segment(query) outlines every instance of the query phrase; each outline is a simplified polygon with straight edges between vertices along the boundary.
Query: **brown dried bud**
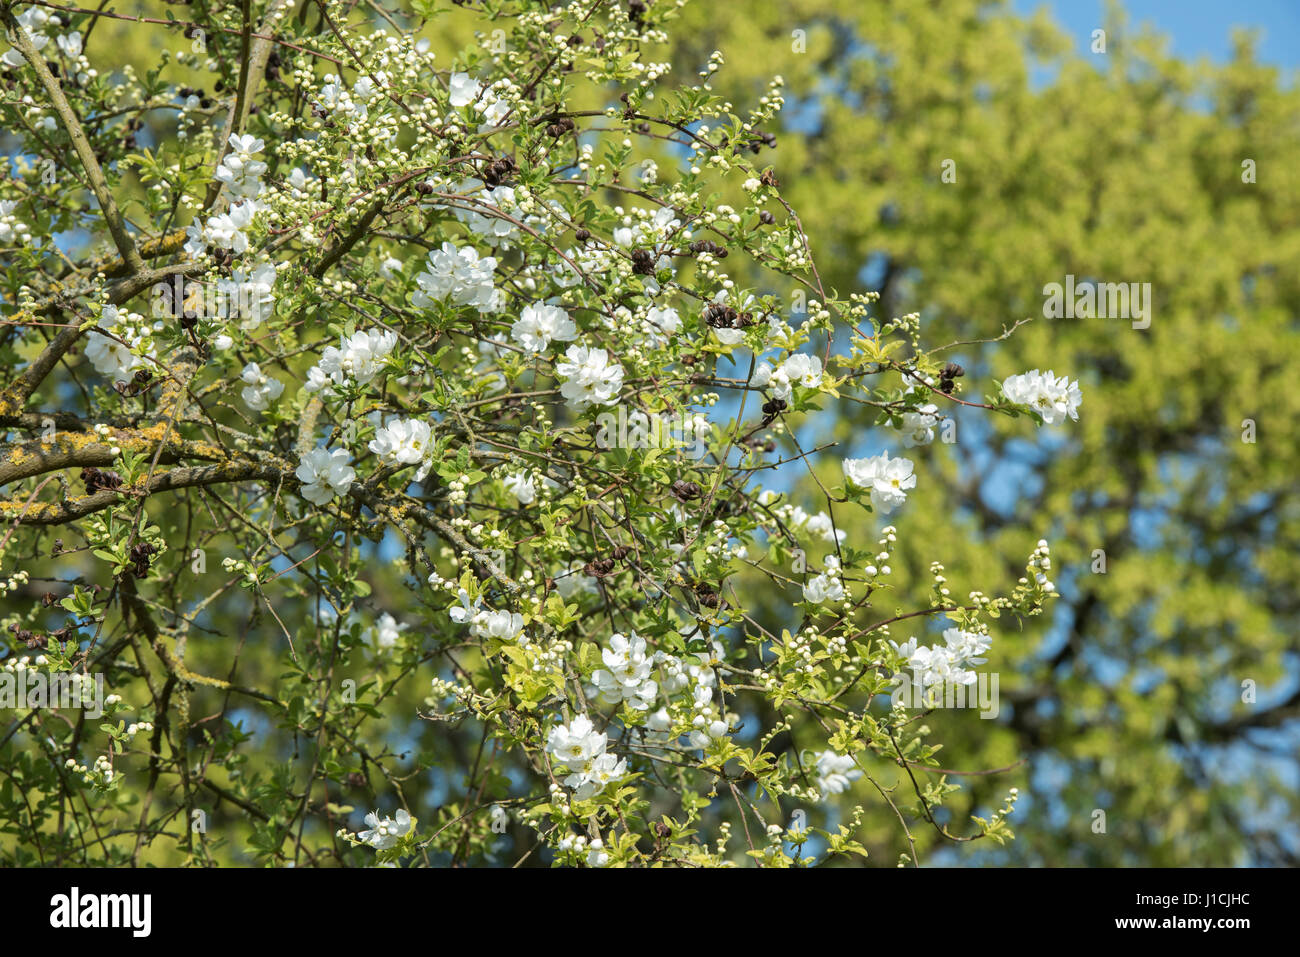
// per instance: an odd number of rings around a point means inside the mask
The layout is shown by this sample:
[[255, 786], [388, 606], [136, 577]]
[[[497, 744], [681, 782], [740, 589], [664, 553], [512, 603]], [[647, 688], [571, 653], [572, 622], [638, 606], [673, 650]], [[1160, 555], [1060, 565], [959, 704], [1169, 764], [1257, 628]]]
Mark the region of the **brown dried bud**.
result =
[[702, 495], [702, 491], [699, 485], [692, 481], [678, 480], [673, 482], [670, 488], [671, 492], [675, 498], [684, 503], [691, 500], [697, 499]]
[[583, 571], [587, 575], [598, 579], [608, 577], [614, 570], [615, 562], [611, 559], [596, 559], [584, 565]]
[[122, 484], [122, 479], [118, 474], [110, 470], [103, 470], [92, 467], [88, 467], [81, 470], [80, 476], [85, 486], [87, 494], [93, 494], [99, 491], [120, 488]]

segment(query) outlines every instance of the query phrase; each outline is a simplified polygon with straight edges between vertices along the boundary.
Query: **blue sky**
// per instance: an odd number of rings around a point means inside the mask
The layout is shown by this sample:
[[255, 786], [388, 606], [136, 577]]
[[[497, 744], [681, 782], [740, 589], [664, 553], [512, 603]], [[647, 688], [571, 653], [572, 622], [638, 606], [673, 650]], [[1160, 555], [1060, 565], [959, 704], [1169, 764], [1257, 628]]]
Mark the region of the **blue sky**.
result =
[[[1236, 27], [1258, 27], [1262, 35], [1257, 49], [1259, 60], [1294, 69], [1300, 65], [1300, 0], [1139, 0], [1122, 0], [1132, 26], [1148, 23], [1171, 39], [1171, 52], [1182, 58], [1193, 59], [1204, 56], [1221, 63], [1230, 57], [1232, 29]], [[1013, 9], [1024, 15], [1046, 5], [1060, 25], [1078, 37], [1077, 51], [1086, 52], [1091, 30], [1103, 24], [1106, 0], [1012, 0]]]

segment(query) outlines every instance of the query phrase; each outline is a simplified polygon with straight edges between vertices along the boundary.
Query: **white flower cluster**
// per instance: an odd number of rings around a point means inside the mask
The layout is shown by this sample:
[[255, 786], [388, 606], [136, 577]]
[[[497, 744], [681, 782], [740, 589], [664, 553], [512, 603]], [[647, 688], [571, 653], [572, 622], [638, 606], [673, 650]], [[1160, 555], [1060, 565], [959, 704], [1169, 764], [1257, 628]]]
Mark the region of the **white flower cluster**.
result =
[[115, 776], [109, 757], [105, 755], [98, 755], [91, 768], [78, 763], [74, 758], [68, 758], [65, 762], [65, 768], [74, 773], [82, 775], [83, 782], [93, 787], [106, 788], [113, 783]]
[[[1037, 543], [1035, 551], [1029, 560], [1029, 567], [1035, 570], [1035, 582], [1046, 592], [1051, 593], [1055, 591], [1055, 584], [1048, 578], [1047, 573], [1051, 568], [1050, 548], [1047, 541], [1040, 539]], [[1025, 580], [1021, 579], [1020, 584], [1028, 584]]]
[[622, 366], [611, 362], [605, 349], [595, 349], [576, 344], [570, 346], [566, 352], [567, 361], [556, 364], [555, 373], [566, 380], [561, 387], [561, 393], [572, 408], [580, 411], [592, 405], [608, 405], [615, 401], [623, 384], [624, 371]]
[[479, 81], [471, 77], [466, 72], [452, 73], [449, 83], [449, 101], [452, 107], [459, 108], [471, 106], [484, 116], [485, 123], [480, 127], [480, 131], [493, 128], [503, 120], [510, 109], [510, 101], [499, 95], [493, 87], [486, 87]]
[[842, 464], [844, 475], [849, 483], [863, 490], [869, 491], [873, 508], [882, 514], [888, 514], [906, 501], [906, 490], [914, 488], [916, 484], [912, 461], [905, 458], [890, 458], [887, 451], [880, 455], [864, 459], [845, 459]]
[[214, 178], [224, 184], [234, 196], [250, 199], [258, 197], [264, 187], [261, 178], [268, 166], [253, 155], [262, 151], [265, 145], [262, 139], [247, 135], [232, 134], [229, 138], [229, 150], [216, 169]]
[[610, 858], [608, 853], [604, 848], [604, 842], [600, 837], [589, 839], [584, 835], [577, 835], [567, 834], [557, 843], [557, 849], [561, 852], [574, 852], [580, 854], [585, 854], [585, 860], [587, 865], [594, 868], [605, 867], [608, 863]]
[[391, 649], [396, 645], [402, 631], [406, 626], [397, 622], [391, 614], [384, 612], [375, 624], [366, 630], [366, 636], [376, 650], [384, 650]]
[[247, 251], [249, 244], [247, 233], [260, 209], [258, 198], [265, 189], [261, 177], [267, 169], [267, 165], [253, 156], [265, 147], [262, 139], [247, 135], [230, 134], [228, 142], [230, 148], [215, 171], [215, 179], [225, 185], [231, 195], [238, 198], [227, 211], [210, 217], [205, 223], [196, 218], [187, 229], [186, 251], [194, 258], [201, 256], [207, 247], [229, 250], [237, 255]]
[[1002, 384], [1002, 392], [1008, 401], [1029, 407], [1040, 414], [1045, 425], [1056, 425], [1064, 422], [1066, 417], [1077, 420], [1082, 397], [1078, 382], [1071, 383], [1068, 377], [1057, 378], [1051, 370], [1044, 373], [1034, 369], [1027, 373], [1010, 376]]
[[567, 725], [558, 725], [550, 730], [547, 740], [547, 749], [557, 764], [571, 772], [563, 779], [563, 784], [573, 790], [575, 799], [584, 800], [597, 794], [608, 784], [626, 774], [626, 761], [606, 751], [607, 735], [597, 731], [587, 715], [578, 715]]
[[839, 559], [833, 554], [824, 559], [824, 572], [810, 579], [803, 587], [804, 601], [817, 604], [842, 601], [846, 593], [839, 576], [841, 571]]
[[271, 378], [262, 372], [258, 363], [250, 362], [242, 369], [241, 378], [245, 385], [241, 392], [241, 396], [251, 411], [262, 412], [267, 410], [272, 402], [279, 398], [285, 387], [281, 381]]
[[[901, 645], [890, 641], [896, 652], [905, 659], [913, 674], [913, 680], [925, 688], [949, 684], [970, 685], [975, 683], [977, 676], [973, 668], [987, 661], [982, 656], [991, 646], [991, 638], [986, 634], [953, 628], [943, 631], [944, 645], [919, 646], [915, 637]], [[904, 681], [905, 677], [899, 676], [897, 680]]]
[[682, 323], [678, 310], [669, 306], [661, 307], [656, 306], [649, 309], [646, 314], [642, 323], [642, 328], [649, 344], [657, 348], [662, 348], [680, 330]]
[[512, 494], [520, 505], [530, 505], [536, 500], [536, 484], [528, 473], [518, 473], [505, 476], [503, 484], [507, 491]]
[[821, 385], [823, 373], [822, 361], [816, 356], [801, 353], [791, 354], [775, 371], [766, 361], [759, 364], [750, 380], [750, 384], [760, 388], [766, 388], [775, 398], [786, 400], [790, 397], [794, 384], [814, 389]]
[[351, 383], [365, 385], [374, 379], [382, 369], [383, 361], [397, 344], [396, 334], [390, 331], [372, 330], [368, 332], [358, 332], [349, 337], [342, 337], [338, 347], [330, 346], [324, 350], [318, 363], [309, 370], [304, 388], [310, 392], [321, 390], [323, 395], [330, 395], [335, 389]]
[[18, 205], [18, 200], [0, 200], [0, 245], [25, 244], [31, 240], [30, 227], [16, 218], [14, 211]]
[[638, 711], [646, 711], [653, 705], [658, 690], [657, 683], [651, 677], [654, 661], [647, 653], [645, 640], [632, 631], [630, 637], [617, 633], [612, 635], [608, 647], [601, 653], [605, 668], [596, 670], [592, 675], [600, 702], [609, 705], [626, 702], [629, 708]]
[[304, 453], [294, 474], [302, 484], [301, 493], [307, 500], [317, 505], [325, 505], [336, 496], [346, 494], [356, 477], [355, 471], [349, 464], [351, 458], [345, 449], [334, 449], [316, 448]]
[[511, 337], [524, 349], [533, 353], [543, 353], [553, 341], [572, 341], [577, 335], [577, 328], [565, 310], [557, 306], [546, 304], [531, 304], [524, 307], [511, 329]]
[[[780, 318], [774, 313], [768, 316], [768, 325], [764, 348], [772, 345], [784, 336], [788, 335], [789, 330]], [[738, 345], [744, 340], [745, 328], [714, 328], [713, 332], [720, 342], [726, 345]], [[810, 374], [813, 368], [811, 364], [803, 365], [806, 359], [797, 359], [794, 364], [784, 377], [786, 382], [799, 380], [806, 374]], [[755, 383], [760, 388], [766, 385], [774, 372], [773, 368], [768, 362], [762, 362], [755, 370], [755, 376], [759, 381]], [[724, 288], [717, 293], [710, 302], [711, 307], [725, 307], [730, 298], [730, 289]], [[736, 309], [741, 313], [751, 311], [756, 304], [753, 295], [747, 297]], [[817, 359], [816, 370], [819, 381], [821, 368], [820, 360]]]
[[414, 820], [406, 809], [399, 809], [394, 818], [380, 818], [377, 812], [370, 812], [365, 816], [364, 821], [368, 828], [357, 834], [357, 840], [377, 850], [386, 850], [395, 846], [412, 831]]
[[903, 413], [901, 428], [904, 446], [908, 448], [932, 444], [935, 437], [935, 430], [942, 418], [936, 405], [932, 403], [926, 403], [913, 410]]
[[772, 514], [781, 520], [793, 532], [805, 531], [829, 543], [843, 543], [847, 534], [845, 530], [836, 528], [832, 517], [824, 510], [810, 516], [801, 506], [790, 503], [774, 504], [779, 497], [778, 493], [767, 489], [758, 494], [758, 503], [763, 506], [767, 506]]
[[862, 776], [862, 772], [855, 767], [855, 762], [852, 756], [840, 755], [831, 750], [826, 750], [817, 755], [815, 773], [817, 789], [824, 795], [842, 793], [848, 789], [851, 783]]
[[[691, 726], [687, 741], [692, 748], [705, 749], [726, 738], [733, 722], [739, 720], [736, 714], [720, 712], [714, 701], [714, 690], [717, 683], [717, 675], [713, 665], [721, 661], [725, 652], [720, 642], [713, 640], [709, 642], [710, 653], [706, 663], [688, 664], [672, 654], [662, 651], [655, 652], [654, 663], [662, 668], [662, 688], [670, 699], [669, 706], [662, 707], [647, 716], [645, 726], [649, 732], [647, 739], [663, 745], [670, 745], [675, 739], [671, 732], [674, 721], [670, 708]], [[699, 625], [690, 621], [678, 630], [689, 639], [698, 633]], [[671, 700], [679, 695], [677, 702]]]
[[[322, 78], [324, 82], [317, 94], [317, 103], [322, 110], [345, 119], [364, 120], [368, 115], [368, 104], [380, 94], [381, 86], [377, 86], [370, 76], [361, 76], [349, 91], [341, 79], [335, 74], [327, 74]], [[375, 75], [381, 85], [387, 81], [387, 77], [382, 71]]]
[[[136, 369], [151, 368], [153, 364], [147, 360], [157, 358], [150, 337], [150, 328], [143, 316], [121, 310], [111, 304], [105, 306], [95, 330], [88, 335], [85, 354], [96, 370], [111, 381], [124, 381], [130, 379]], [[99, 330], [112, 333], [116, 338], [102, 334]]]
[[[451, 209], [455, 216], [475, 234], [491, 245], [506, 245], [519, 237], [519, 228], [514, 220], [527, 221], [531, 218], [522, 211], [513, 187], [502, 185], [488, 187], [478, 179], [463, 181], [454, 191], [455, 196], [464, 196], [464, 203], [482, 207], [487, 211], [482, 213], [474, 209], [468, 209], [463, 205], [452, 205]], [[500, 211], [500, 215], [493, 215], [492, 210]]]
[[414, 477], [416, 482], [423, 481], [431, 469], [433, 463], [431, 457], [432, 429], [426, 421], [394, 418], [376, 429], [375, 437], [369, 442], [368, 447], [384, 465], [420, 465]]
[[197, 258], [209, 247], [227, 250], [240, 255], [248, 249], [249, 243], [247, 233], [259, 208], [256, 200], [249, 198], [233, 204], [227, 212], [212, 216], [203, 224], [197, 219], [187, 229], [186, 251], [193, 257]]
[[493, 610], [482, 608], [481, 599], [471, 604], [468, 594], [463, 588], [458, 590], [459, 605], [451, 608], [448, 616], [456, 623], [468, 623], [472, 636], [496, 639], [505, 642], [516, 642], [522, 635], [525, 628], [522, 615], [504, 610]]
[[472, 306], [481, 314], [499, 311], [504, 301], [504, 294], [494, 286], [494, 271], [498, 261], [493, 257], [479, 257], [478, 251], [471, 246], [459, 247], [449, 241], [444, 241], [439, 249], [430, 250], [426, 258], [427, 268], [414, 278], [419, 288], [412, 294], [412, 304], [418, 308], [429, 308], [437, 301], [449, 301], [456, 305]]
[[[19, 27], [37, 51], [44, 49], [51, 39], [50, 31], [59, 31], [64, 23], [59, 16], [50, 14], [37, 6], [31, 6], [15, 18]], [[56, 46], [67, 59], [75, 63], [77, 84], [84, 85], [86, 81], [96, 75], [96, 71], [90, 71], [88, 62], [83, 56], [83, 36], [79, 31], [55, 32]], [[26, 60], [17, 48], [11, 48], [0, 56], [0, 66], [7, 70], [26, 66]], [[48, 130], [56, 126], [52, 117], [47, 117], [41, 125]]]
[[234, 269], [229, 278], [218, 279], [216, 285], [219, 293], [217, 314], [221, 318], [239, 319], [242, 330], [249, 331], [258, 328], [270, 315], [275, 302], [273, 293], [278, 271], [273, 263], [262, 263], [250, 271], [242, 269]]
[[[623, 218], [623, 225], [613, 231], [614, 243], [625, 249], [648, 251], [654, 258], [653, 269], [655, 275], [644, 277], [648, 296], [656, 296], [662, 289], [655, 276], [674, 267], [670, 254], [675, 251], [666, 241], [677, 234], [682, 224], [671, 207], [660, 207], [652, 213], [637, 208]], [[689, 232], [681, 234], [683, 238], [689, 238]]]

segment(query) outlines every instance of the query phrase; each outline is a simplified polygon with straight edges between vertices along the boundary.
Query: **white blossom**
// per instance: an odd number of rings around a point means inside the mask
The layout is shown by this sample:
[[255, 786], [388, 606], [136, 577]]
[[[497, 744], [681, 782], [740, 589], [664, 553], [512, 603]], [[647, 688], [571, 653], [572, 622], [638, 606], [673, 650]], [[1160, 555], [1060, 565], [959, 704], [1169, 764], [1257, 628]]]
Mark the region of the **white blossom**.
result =
[[568, 380], [561, 387], [561, 392], [571, 407], [581, 410], [591, 405], [604, 405], [612, 403], [616, 398], [622, 386], [624, 371], [621, 365], [611, 363], [605, 350], [574, 344], [567, 349], [565, 362], [556, 363], [556, 374]]
[[1002, 384], [1003, 395], [1011, 402], [1029, 407], [1039, 414], [1046, 425], [1058, 425], [1068, 417], [1077, 421], [1082, 396], [1077, 382], [1071, 383], [1067, 377], [1057, 378], [1052, 371], [1042, 372], [1035, 369], [1027, 373], [1008, 377]]
[[281, 395], [284, 389], [284, 384], [278, 380], [268, 377], [260, 368], [258, 363], [250, 362], [243, 368], [240, 379], [246, 384], [240, 393], [246, 405], [253, 411], [262, 412], [268, 409], [271, 403]]
[[294, 475], [302, 482], [301, 495], [316, 505], [325, 505], [336, 496], [346, 494], [356, 476], [354, 469], [349, 465], [350, 457], [345, 449], [315, 448], [303, 454]]
[[563, 341], [571, 341], [577, 336], [576, 327], [566, 311], [559, 307], [546, 304], [531, 304], [524, 307], [511, 329], [511, 337], [529, 352], [540, 353], [546, 350], [552, 340]]
[[849, 483], [863, 490], [869, 490], [873, 508], [883, 514], [888, 514], [905, 502], [907, 490], [915, 487], [916, 483], [912, 462], [905, 458], [890, 458], [887, 451], [880, 455], [864, 459], [846, 459], [843, 463], [844, 474]]

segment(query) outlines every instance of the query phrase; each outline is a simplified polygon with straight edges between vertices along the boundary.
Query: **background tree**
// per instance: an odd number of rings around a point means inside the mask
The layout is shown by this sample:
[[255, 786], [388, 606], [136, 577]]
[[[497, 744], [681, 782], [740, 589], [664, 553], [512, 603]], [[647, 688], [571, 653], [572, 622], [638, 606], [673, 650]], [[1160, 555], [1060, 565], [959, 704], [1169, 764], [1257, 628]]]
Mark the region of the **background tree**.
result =
[[[949, 355], [979, 380], [1037, 366], [1078, 369], [1086, 396], [1080, 420], [1048, 455], [1025, 444], [1024, 423], [955, 414], [957, 443], [917, 456], [945, 479], [917, 490], [909, 540], [895, 563], [924, 578], [934, 542], [956, 587], [1008, 566], [1038, 534], [1061, 540], [1061, 600], [1051, 620], [1007, 635], [994, 654], [1006, 708], [996, 723], [936, 712], [928, 718], [966, 756], [957, 771], [1025, 764], [1011, 775], [1027, 793], [1013, 845], [951, 860], [1164, 865], [1295, 864], [1297, 851], [1297, 564], [1300, 524], [1294, 430], [1300, 398], [1292, 377], [1300, 343], [1300, 173], [1292, 159], [1300, 139], [1300, 94], [1277, 69], [1255, 61], [1251, 36], [1238, 35], [1230, 63], [1189, 63], [1169, 55], [1165, 38], [1131, 28], [1118, 7], [1107, 17], [1105, 54], [1091, 53], [1092, 37], [1065, 36], [1043, 12], [1025, 19], [1002, 3], [954, 0], [926, 4], [811, 2], [754, 6], [745, 17], [720, 19], [690, 7], [675, 59], [683, 68], [717, 46], [734, 66], [718, 83], [733, 98], [769, 69], [784, 75], [791, 98], [772, 163], [821, 254], [828, 288], [876, 288], [886, 315], [918, 311], [931, 343], [989, 338], [1019, 320], [1034, 319], [1004, 342], [955, 346]], [[1122, 319], [1044, 319], [1044, 287], [1066, 278], [1152, 284], [1151, 327], [1138, 330]], [[852, 448], [881, 441], [872, 409], [848, 409], [834, 436]], [[1006, 780], [970, 777], [957, 806], [988, 806]], [[1093, 833], [1097, 810], [1105, 811], [1106, 834]], [[806, 482], [797, 493], [807, 505], [818, 491]], [[1258, 687], [1257, 701], [1242, 701], [1247, 681]]]

